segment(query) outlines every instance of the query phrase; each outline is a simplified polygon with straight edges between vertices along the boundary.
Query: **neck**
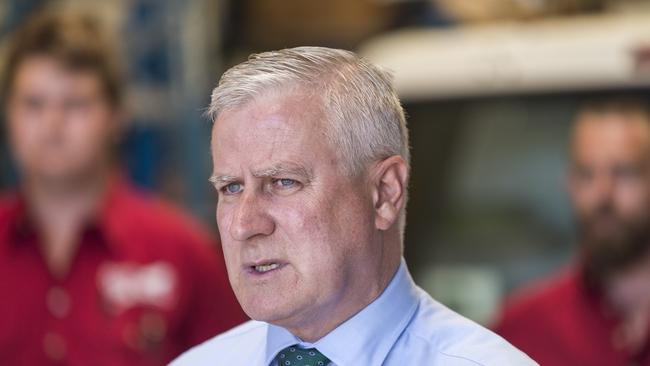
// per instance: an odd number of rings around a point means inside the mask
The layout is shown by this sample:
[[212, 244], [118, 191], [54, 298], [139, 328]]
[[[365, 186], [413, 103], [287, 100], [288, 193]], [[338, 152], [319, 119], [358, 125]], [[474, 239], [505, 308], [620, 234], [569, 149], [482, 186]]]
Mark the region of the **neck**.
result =
[[103, 172], [87, 179], [79, 180], [65, 180], [44, 182], [34, 179], [26, 178], [23, 188], [29, 210], [39, 232], [41, 249], [50, 271], [57, 277], [62, 277], [67, 273], [78, 244], [80, 232], [97, 211], [103, 200], [109, 177], [109, 172]]

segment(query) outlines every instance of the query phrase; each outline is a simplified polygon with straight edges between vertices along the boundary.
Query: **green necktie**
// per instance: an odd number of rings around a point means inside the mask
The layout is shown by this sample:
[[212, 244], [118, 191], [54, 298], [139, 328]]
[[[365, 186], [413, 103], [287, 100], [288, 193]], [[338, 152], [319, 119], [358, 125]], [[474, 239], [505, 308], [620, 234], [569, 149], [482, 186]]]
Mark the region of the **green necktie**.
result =
[[330, 360], [319, 352], [316, 348], [302, 349], [294, 345], [286, 348], [279, 352], [275, 359], [278, 363], [278, 366], [324, 366], [329, 364]]

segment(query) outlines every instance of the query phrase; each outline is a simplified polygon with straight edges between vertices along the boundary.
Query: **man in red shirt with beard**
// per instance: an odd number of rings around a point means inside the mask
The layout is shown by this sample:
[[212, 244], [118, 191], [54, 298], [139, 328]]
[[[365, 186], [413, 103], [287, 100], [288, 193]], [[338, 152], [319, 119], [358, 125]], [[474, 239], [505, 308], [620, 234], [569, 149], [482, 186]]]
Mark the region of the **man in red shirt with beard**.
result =
[[111, 152], [120, 128], [122, 105], [120, 83], [112, 49], [94, 22], [83, 17], [43, 14], [19, 29], [9, 47], [2, 88], [9, 141], [20, 175], [19, 190], [0, 199], [0, 365], [163, 365], [183, 351], [215, 334], [235, 326], [245, 319], [228, 283], [223, 262], [214, 242], [194, 221], [163, 203], [133, 188], [117, 172]]
[[509, 299], [501, 318], [496, 326], [496, 331], [541, 364], [546, 366], [577, 365], [585, 366], [650, 365], [650, 186], [650, 111], [645, 100], [631, 98], [620, 98], [601, 101], [585, 106], [576, 118], [571, 145], [571, 163], [568, 181], [569, 192], [577, 220], [580, 254], [576, 264], [565, 272], [534, 287], [523, 291]]

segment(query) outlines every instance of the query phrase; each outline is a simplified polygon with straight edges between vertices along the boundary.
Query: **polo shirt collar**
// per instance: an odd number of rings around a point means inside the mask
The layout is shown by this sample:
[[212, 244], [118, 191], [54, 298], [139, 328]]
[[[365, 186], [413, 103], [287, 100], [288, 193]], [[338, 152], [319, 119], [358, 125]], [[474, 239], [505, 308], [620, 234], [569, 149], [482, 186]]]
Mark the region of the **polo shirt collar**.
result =
[[[121, 174], [114, 173], [109, 179], [104, 198], [95, 217], [87, 223], [82, 236], [90, 233], [98, 235], [102, 238], [99, 242], [105, 245], [112, 252], [117, 253], [121, 251], [120, 244], [128, 229], [128, 218], [123, 216], [129, 212], [132, 190]], [[13, 221], [10, 227], [11, 242], [18, 246], [28, 242], [38, 235], [34, 222], [30, 215], [24, 192], [18, 191], [12, 202], [12, 212]]]

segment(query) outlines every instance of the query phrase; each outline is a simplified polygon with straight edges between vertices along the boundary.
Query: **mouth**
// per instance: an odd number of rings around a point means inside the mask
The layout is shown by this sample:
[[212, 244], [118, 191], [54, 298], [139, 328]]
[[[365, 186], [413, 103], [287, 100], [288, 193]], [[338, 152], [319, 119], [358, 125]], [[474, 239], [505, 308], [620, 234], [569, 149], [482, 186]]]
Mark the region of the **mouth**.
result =
[[287, 264], [279, 261], [273, 260], [267, 260], [265, 261], [260, 261], [246, 265], [245, 267], [246, 271], [250, 274], [257, 275], [262, 275], [267, 274], [278, 271]]

